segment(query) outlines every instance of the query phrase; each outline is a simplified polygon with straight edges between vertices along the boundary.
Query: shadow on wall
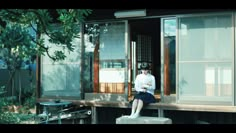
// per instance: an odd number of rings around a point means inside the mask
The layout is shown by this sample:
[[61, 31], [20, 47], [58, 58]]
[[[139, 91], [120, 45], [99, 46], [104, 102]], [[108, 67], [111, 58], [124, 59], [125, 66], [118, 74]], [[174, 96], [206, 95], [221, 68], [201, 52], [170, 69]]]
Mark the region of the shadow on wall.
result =
[[50, 64], [48, 65], [44, 64], [42, 75], [42, 82], [41, 80], [42, 86], [42, 90], [41, 90], [43, 95], [56, 96], [80, 96], [80, 70], [80, 65], [78, 64], [67, 65], [63, 64], [53, 64], [55, 65]]

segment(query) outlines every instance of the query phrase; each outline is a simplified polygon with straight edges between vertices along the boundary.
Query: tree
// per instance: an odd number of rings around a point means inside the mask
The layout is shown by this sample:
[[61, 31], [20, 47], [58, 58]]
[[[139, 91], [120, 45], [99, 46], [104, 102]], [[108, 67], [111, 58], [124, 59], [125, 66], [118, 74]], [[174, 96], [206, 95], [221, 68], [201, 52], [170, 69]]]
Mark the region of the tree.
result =
[[[80, 23], [84, 21], [89, 14], [93, 11], [89, 9], [56, 9], [52, 10], [44, 9], [0, 9], [0, 49], [2, 52], [2, 57], [0, 54], [0, 59], [5, 61], [10, 74], [10, 78], [7, 85], [8, 86], [13, 83], [13, 77], [15, 76], [15, 72], [21, 68], [23, 60], [28, 59], [37, 55], [46, 55], [54, 61], [64, 60], [66, 57], [63, 51], [55, 51], [54, 54], [50, 54], [49, 51], [50, 47], [45, 45], [45, 38], [39, 37], [44, 34], [50, 37], [48, 41], [56, 45], [60, 46], [69, 51], [73, 51], [74, 49], [72, 42], [73, 38], [79, 38], [80, 27]], [[19, 93], [21, 93], [21, 86], [19, 86]], [[33, 61], [32, 59], [28, 62]], [[20, 102], [20, 95], [19, 100]]]

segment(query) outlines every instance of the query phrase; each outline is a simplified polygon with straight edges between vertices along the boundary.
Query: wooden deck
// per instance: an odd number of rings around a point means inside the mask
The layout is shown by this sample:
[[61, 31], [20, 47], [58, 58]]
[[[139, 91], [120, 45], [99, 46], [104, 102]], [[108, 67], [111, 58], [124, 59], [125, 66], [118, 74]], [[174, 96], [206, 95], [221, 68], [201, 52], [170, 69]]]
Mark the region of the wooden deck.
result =
[[[145, 108], [146, 109], [156, 109], [169, 110], [188, 111], [194, 111], [213, 112], [230, 112], [232, 113], [236, 112], [236, 106], [228, 106], [210, 105], [196, 105], [186, 104], [170, 103], [166, 103], [158, 102], [156, 103], [152, 103]], [[130, 108], [129, 104], [130, 103], [126, 101], [124, 102], [106, 101], [102, 101], [84, 100], [64, 100], [66, 101], [70, 101], [75, 105], [81, 106], [100, 107], [104, 107], [123, 108]], [[47, 99], [41, 99], [37, 102], [42, 101], [50, 101]]]
[[[203, 105], [183, 104], [179, 104], [174, 102], [168, 103], [161, 101], [162, 102], [152, 103], [145, 107], [146, 111], [151, 111], [158, 112], [158, 117], [163, 117], [167, 115], [168, 115], [168, 111], [176, 111], [180, 113], [183, 111], [184, 112], [188, 111], [187, 112], [191, 113], [196, 112], [196, 113], [203, 112], [203, 113], [212, 112], [213, 114], [209, 116], [210, 121], [213, 118], [210, 118], [212, 116], [216, 117], [217, 116], [217, 122], [230, 118], [230, 123], [236, 123], [233, 118], [236, 118], [236, 116], [231, 114], [235, 114], [236, 114], [236, 106], [229, 106], [209, 105]], [[64, 100], [66, 101], [70, 101], [75, 105], [79, 107], [87, 107], [91, 108], [92, 113], [91, 114], [91, 124], [97, 124], [101, 123], [101, 118], [102, 118], [108, 115], [111, 111], [107, 114], [106, 115], [101, 117], [101, 111], [99, 114], [99, 109], [100, 111], [103, 107], [106, 111], [109, 107], [112, 110], [116, 109], [116, 108], [120, 110], [126, 109], [130, 109], [131, 107], [128, 101], [122, 101], [118, 102], [112, 101], [107, 101], [87, 100]], [[39, 99], [38, 102], [43, 101], [52, 101], [55, 99]], [[226, 115], [218, 115], [214, 114], [215, 113], [217, 113], [220, 112]], [[113, 114], [112, 117], [116, 117], [116, 114]], [[116, 119], [114, 118], [110, 118], [111, 116], [109, 115], [109, 119]], [[174, 122], [178, 123], [177, 121], [176, 118]], [[113, 123], [111, 122], [110, 121], [106, 123]], [[199, 115], [200, 118], [203, 115]], [[231, 116], [233, 116], [232, 118], [231, 120]], [[228, 115], [226, 114], [230, 114], [231, 115]], [[118, 115], [121, 116], [121, 114]]]

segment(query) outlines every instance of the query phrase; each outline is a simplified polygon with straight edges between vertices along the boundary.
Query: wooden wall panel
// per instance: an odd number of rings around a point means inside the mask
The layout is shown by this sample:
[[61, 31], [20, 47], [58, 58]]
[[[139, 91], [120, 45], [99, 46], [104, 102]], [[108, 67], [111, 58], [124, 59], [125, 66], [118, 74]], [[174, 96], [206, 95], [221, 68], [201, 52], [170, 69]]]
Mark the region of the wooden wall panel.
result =
[[102, 93], [111, 93], [120, 94], [124, 93], [124, 83], [99, 83], [99, 92]]

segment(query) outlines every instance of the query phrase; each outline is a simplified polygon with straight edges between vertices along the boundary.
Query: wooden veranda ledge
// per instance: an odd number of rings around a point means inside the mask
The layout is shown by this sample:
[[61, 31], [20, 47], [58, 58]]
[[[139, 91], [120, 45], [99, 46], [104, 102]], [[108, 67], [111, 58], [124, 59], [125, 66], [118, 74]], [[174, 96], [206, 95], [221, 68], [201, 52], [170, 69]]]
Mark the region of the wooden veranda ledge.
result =
[[[154, 103], [150, 104], [143, 109], [150, 109], [157, 110], [158, 112], [158, 117], [164, 117], [164, 111], [167, 110], [186, 111], [195, 111], [200, 112], [198, 111], [207, 112], [230, 112], [232, 113], [236, 112], [236, 106], [227, 106], [209, 105], [196, 105], [184, 104], [170, 103], [156, 102], [158, 103]], [[71, 101], [72, 103], [73, 104], [79, 106], [86, 106], [91, 107], [92, 114], [91, 115], [91, 120], [92, 124], [96, 124], [98, 123], [98, 119], [97, 108], [107, 107], [116, 108], [131, 108], [128, 101], [122, 101], [118, 102], [106, 101], [86, 100], [64, 100], [67, 101]], [[48, 99], [41, 99], [37, 102], [46, 101], [51, 101]], [[50, 99], [53, 100], [55, 99]]]
[[[156, 103], [152, 103], [145, 107], [145, 109], [154, 109], [159, 110], [157, 109], [165, 110], [169, 110], [186, 111], [194, 111], [213, 112], [236, 112], [236, 106], [228, 106], [210, 105], [196, 105], [171, 103], [166, 103], [158, 102]], [[118, 102], [110, 101], [104, 101], [86, 100], [63, 100], [66, 101], [70, 101], [75, 105], [82, 106], [101, 107], [105, 107], [122, 108], [131, 108], [128, 101], [122, 101]], [[49, 101], [51, 100], [45, 99], [41, 99], [37, 102], [44, 101]]]

